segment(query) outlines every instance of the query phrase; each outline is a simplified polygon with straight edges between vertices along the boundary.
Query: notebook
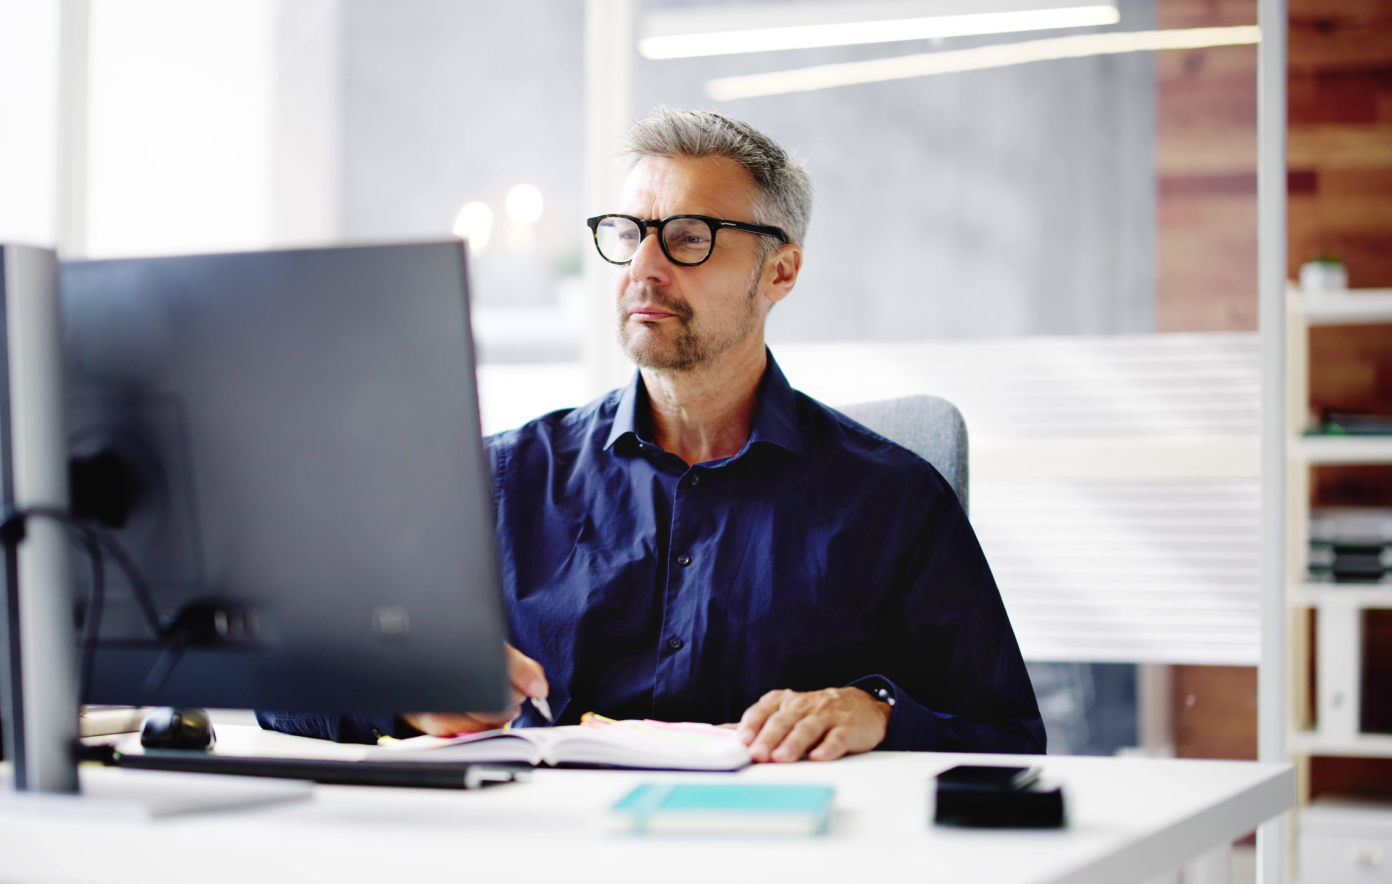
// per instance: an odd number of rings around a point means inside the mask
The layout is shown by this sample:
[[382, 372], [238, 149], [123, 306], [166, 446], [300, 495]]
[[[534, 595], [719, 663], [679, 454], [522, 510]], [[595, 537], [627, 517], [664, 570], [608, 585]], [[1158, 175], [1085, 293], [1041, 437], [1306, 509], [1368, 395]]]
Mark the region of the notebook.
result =
[[474, 763], [523, 763], [535, 766], [585, 766], [659, 770], [732, 771], [751, 764], [748, 748], [736, 737], [733, 730], [702, 723], [672, 723], [644, 720], [616, 721], [589, 714], [581, 725], [493, 730], [451, 738], [421, 736], [392, 743], [369, 754], [371, 760], [456, 761]]
[[826, 833], [832, 817], [834, 791], [831, 787], [748, 784], [647, 784], [636, 788], [611, 809], [614, 820], [621, 829], [640, 834], [729, 834], [752, 835], [805, 835]]

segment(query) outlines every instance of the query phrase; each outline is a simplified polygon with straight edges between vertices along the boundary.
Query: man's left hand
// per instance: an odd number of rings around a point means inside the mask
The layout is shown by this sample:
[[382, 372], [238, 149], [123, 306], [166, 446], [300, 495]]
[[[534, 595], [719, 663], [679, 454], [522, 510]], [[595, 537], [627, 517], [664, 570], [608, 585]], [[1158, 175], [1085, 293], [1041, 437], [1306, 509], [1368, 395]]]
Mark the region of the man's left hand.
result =
[[814, 761], [831, 761], [846, 755], [872, 750], [884, 740], [893, 707], [858, 688], [829, 688], [820, 691], [802, 692], [775, 690], [766, 694], [745, 712], [739, 723], [738, 735], [751, 750], [751, 755], [756, 762], [795, 762], [805, 757]]

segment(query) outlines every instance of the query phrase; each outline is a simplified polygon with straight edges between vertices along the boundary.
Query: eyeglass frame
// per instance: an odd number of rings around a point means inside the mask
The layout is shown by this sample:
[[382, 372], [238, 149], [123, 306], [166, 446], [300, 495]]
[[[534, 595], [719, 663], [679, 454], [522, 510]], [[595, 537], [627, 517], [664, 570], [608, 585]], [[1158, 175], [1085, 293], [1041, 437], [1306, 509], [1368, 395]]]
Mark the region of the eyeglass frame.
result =
[[[680, 214], [661, 219], [644, 220], [633, 216], [617, 213], [609, 213], [587, 219], [597, 251], [606, 262], [620, 266], [631, 264], [633, 257], [623, 262], [611, 260], [605, 255], [598, 242], [598, 226], [606, 218], [622, 218], [633, 222], [642, 232], [639, 247], [647, 237], [649, 230], [655, 228], [660, 248], [667, 259], [676, 266], [689, 267], [700, 266], [713, 256], [718, 231], [722, 229], [738, 230], [775, 238], [785, 245], [790, 242], [788, 235], [780, 227], [754, 224], [693, 214]], [[667, 223], [681, 219], [694, 219], [704, 221], [711, 229], [711, 244], [707, 255], [699, 261], [691, 263], [679, 261], [672, 256], [663, 235], [663, 231]]]

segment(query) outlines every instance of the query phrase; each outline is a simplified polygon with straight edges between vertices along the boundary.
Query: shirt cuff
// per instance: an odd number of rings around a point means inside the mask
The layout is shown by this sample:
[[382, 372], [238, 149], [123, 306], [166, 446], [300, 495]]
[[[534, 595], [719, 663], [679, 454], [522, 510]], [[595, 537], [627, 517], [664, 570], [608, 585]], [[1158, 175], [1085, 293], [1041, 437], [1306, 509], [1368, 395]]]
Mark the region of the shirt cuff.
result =
[[388, 714], [364, 715], [321, 713], [303, 713], [256, 710], [256, 717], [262, 728], [300, 736], [311, 737], [345, 743], [375, 744], [382, 735], [403, 738], [419, 735], [419, 731], [407, 724], [400, 716]]
[[934, 751], [939, 740], [939, 722], [933, 713], [909, 697], [892, 681], [880, 675], [871, 675], [855, 680], [845, 686], [863, 689], [872, 696], [890, 703], [892, 711], [884, 740], [877, 746], [876, 750], [899, 751]]

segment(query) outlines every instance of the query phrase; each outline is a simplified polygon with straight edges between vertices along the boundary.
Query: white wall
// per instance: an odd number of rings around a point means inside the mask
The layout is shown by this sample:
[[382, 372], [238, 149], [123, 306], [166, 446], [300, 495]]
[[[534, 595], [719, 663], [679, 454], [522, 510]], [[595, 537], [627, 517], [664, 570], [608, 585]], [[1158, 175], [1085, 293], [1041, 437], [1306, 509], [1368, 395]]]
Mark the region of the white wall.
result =
[[59, 0], [0, 0], [0, 242], [17, 242], [51, 247], [55, 238], [59, 12]]
[[236, 3], [190, 2], [183, 0], [95, 0], [91, 6], [90, 48], [87, 253], [91, 257], [262, 248], [272, 243], [271, 173], [276, 5], [272, 0], [240, 0]]
[[[333, 242], [339, 233], [340, 55], [340, 0], [241, 0], [235, 3], [183, 0], [90, 0], [84, 254], [91, 257], [219, 251]], [[0, 0], [0, 240], [53, 245], [57, 227], [60, 0]]]

